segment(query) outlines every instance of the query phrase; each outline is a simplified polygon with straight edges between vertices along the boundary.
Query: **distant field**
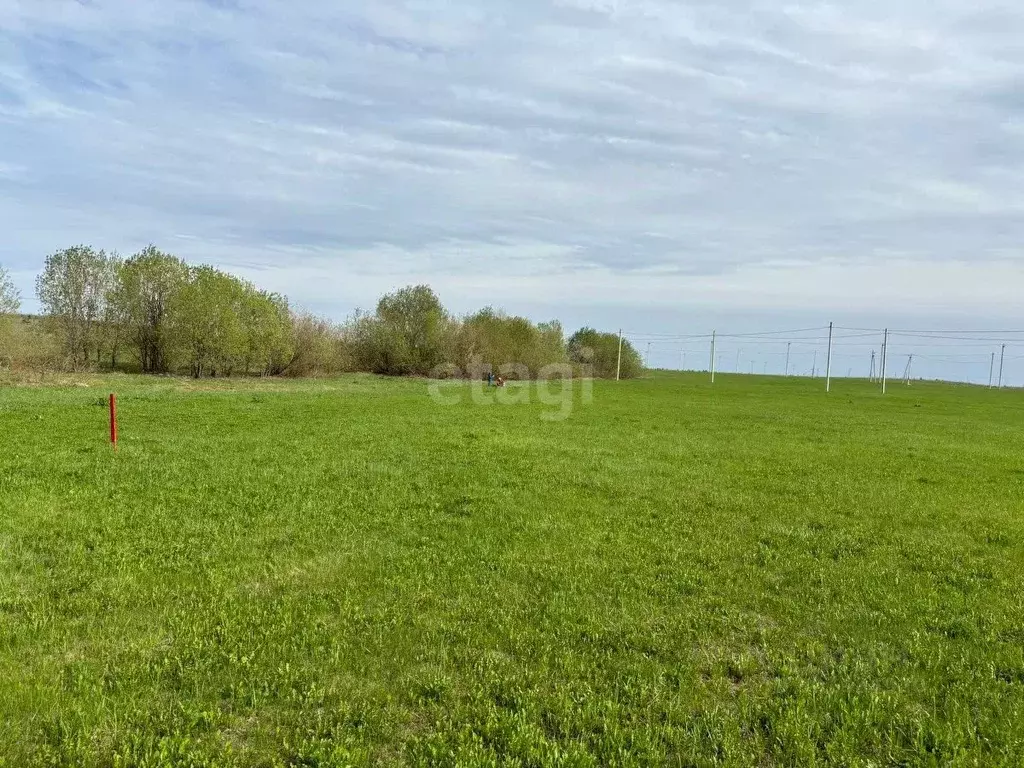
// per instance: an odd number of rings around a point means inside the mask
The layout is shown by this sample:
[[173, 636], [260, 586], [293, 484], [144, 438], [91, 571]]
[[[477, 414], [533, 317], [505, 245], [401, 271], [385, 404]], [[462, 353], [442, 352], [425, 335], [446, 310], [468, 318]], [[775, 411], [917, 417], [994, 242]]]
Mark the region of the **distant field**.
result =
[[[1024, 393], [935, 385], [895, 386], [884, 400], [865, 382], [843, 381], [826, 397], [822, 381], [725, 376], [711, 389], [703, 375], [659, 375], [651, 380], [595, 383], [590, 406], [576, 400], [568, 420], [543, 420], [557, 409], [536, 399], [519, 405], [437, 404], [423, 381], [351, 377], [317, 382], [201, 382], [123, 377], [82, 379], [91, 386], [0, 388], [0, 765], [165, 766], [523, 765], [1020, 765], [1024, 757]], [[106, 443], [106, 392], [120, 394], [122, 445], [115, 456]]]

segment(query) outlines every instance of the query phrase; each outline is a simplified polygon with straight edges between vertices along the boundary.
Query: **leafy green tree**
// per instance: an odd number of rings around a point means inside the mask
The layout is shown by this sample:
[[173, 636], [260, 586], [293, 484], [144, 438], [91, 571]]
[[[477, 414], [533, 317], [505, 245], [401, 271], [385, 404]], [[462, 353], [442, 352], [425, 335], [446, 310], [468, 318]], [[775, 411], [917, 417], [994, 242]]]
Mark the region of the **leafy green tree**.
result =
[[187, 279], [170, 297], [168, 308], [169, 324], [174, 350], [180, 363], [195, 378], [220, 374], [229, 376], [244, 363], [247, 350], [247, 336], [243, 320], [243, 307], [248, 286], [237, 278], [209, 266], [190, 267]]
[[102, 322], [106, 309], [107, 296], [111, 287], [110, 257], [103, 251], [97, 251], [88, 246], [81, 245], [55, 252], [46, 258], [43, 272], [37, 277], [36, 288], [39, 300], [68, 363], [76, 368], [90, 365], [94, 351], [98, 356], [102, 337]]
[[111, 314], [122, 327], [124, 341], [133, 348], [143, 373], [164, 373], [170, 371], [168, 328], [168, 313], [172, 298], [188, 278], [188, 267], [181, 259], [162, 252], [152, 246], [148, 246], [119, 266], [116, 283], [110, 298]]
[[561, 322], [554, 320], [546, 323], [538, 323], [537, 328], [538, 333], [537, 346], [537, 363], [541, 366], [557, 363], [563, 363], [567, 361], [567, 350], [564, 332]]
[[442, 361], [446, 328], [449, 322], [449, 317], [437, 296], [429, 286], [419, 285], [404, 288], [382, 297], [377, 306], [376, 319], [381, 326], [372, 328], [375, 343], [387, 345], [379, 357], [387, 360], [386, 373], [426, 375]]
[[413, 373], [414, 369], [409, 343], [398, 326], [387, 322], [375, 315], [362, 315], [353, 320], [348, 329], [348, 333], [354, 358], [358, 369], [382, 375], [398, 376]]
[[[576, 332], [567, 343], [568, 354], [571, 362], [583, 366], [589, 366], [596, 378], [615, 378], [618, 365], [619, 345], [619, 338], [617, 334], [600, 332], [592, 328], [583, 328]], [[642, 374], [645, 370], [641, 356], [628, 340], [622, 339], [621, 378], [634, 378]]]
[[246, 336], [246, 348], [243, 371], [247, 374], [255, 371], [263, 375], [282, 372], [289, 361], [293, 351], [291, 318], [287, 299], [278, 294], [255, 290], [247, 285], [242, 303], [243, 324]]
[[97, 334], [97, 363], [103, 359], [108, 360], [111, 369], [117, 368], [120, 353], [125, 344], [127, 329], [127, 323], [121, 307], [116, 301], [117, 290], [120, 284], [120, 277], [123, 261], [118, 254], [114, 253], [108, 257], [104, 266], [105, 272], [102, 280], [106, 288], [101, 317]]

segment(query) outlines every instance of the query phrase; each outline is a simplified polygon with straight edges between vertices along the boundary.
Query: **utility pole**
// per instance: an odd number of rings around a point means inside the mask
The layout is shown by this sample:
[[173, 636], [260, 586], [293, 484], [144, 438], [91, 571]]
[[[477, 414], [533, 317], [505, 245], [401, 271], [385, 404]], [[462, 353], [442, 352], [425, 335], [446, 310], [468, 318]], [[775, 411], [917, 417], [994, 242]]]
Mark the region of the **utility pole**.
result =
[[649, 361], [652, 342], [648, 342], [647, 347], [645, 359], [645, 368], [649, 368]]
[[992, 388], [994, 381], [995, 351], [991, 355], [990, 367], [989, 382], [988, 384], [989, 388]]
[[712, 337], [710, 370], [711, 376], [711, 383], [714, 384], [715, 380], [715, 371], [716, 349], [716, 331], [713, 331]]
[[686, 354], [684, 350], [681, 354], [681, 370], [685, 371], [686, 370], [685, 365]]
[[764, 364], [764, 369], [763, 371], [764, 375], [767, 375], [767, 370], [768, 364], [766, 361]]
[[792, 342], [788, 342], [787, 345], [786, 361], [785, 372], [785, 376], [788, 377], [790, 370], [790, 355]]
[[904, 374], [904, 383], [909, 386], [911, 379], [911, 373], [913, 358], [912, 353], [908, 358], [907, 365]]
[[737, 351], [735, 364], [734, 369], [735, 373], [739, 373], [740, 356], [741, 356], [742, 351], [741, 349]]
[[833, 330], [833, 323], [830, 322], [827, 358], [826, 377], [826, 393], [830, 392], [831, 384], [831, 374], [832, 352]]
[[881, 357], [881, 381], [882, 395], [886, 394], [887, 355], [888, 335], [888, 329], [884, 329], [883, 343]]
[[816, 379], [816, 370], [817, 350], [814, 350], [814, 355], [813, 359], [811, 377]]
[[874, 382], [876, 377], [876, 354], [875, 350], [872, 350], [871, 355], [871, 360], [869, 376], [869, 382]]
[[616, 380], [619, 381], [621, 374], [621, 361], [622, 355], [623, 337], [623, 333], [621, 328], [619, 332], [618, 350], [617, 367]]
[[1001, 348], [999, 370], [998, 388], [1002, 388], [1004, 366], [1005, 354], [1006, 345], [1004, 343]]

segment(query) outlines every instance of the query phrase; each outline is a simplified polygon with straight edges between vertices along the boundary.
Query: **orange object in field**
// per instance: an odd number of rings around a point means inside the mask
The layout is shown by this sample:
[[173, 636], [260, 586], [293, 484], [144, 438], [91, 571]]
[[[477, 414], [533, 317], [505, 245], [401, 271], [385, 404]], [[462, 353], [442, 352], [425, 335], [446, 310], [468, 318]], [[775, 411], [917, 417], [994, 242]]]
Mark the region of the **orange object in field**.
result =
[[116, 450], [118, 435], [117, 428], [116, 405], [116, 394], [110, 394], [109, 399], [110, 432], [110, 441]]

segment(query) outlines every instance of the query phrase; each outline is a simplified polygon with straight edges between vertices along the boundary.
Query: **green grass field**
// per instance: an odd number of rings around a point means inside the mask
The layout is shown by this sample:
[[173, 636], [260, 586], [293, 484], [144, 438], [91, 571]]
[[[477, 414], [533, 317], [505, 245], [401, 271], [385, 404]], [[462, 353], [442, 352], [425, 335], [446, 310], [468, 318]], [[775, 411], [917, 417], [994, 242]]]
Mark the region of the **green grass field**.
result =
[[[1024, 756], [1024, 393], [937, 385], [895, 386], [884, 400], [867, 382], [839, 381], [827, 397], [821, 381], [724, 376], [712, 389], [703, 375], [660, 375], [651, 380], [595, 383], [592, 404], [576, 403], [569, 420], [544, 420], [552, 405], [437, 404], [423, 381], [352, 377], [314, 382], [192, 382], [170, 379], [82, 379], [91, 385], [0, 388], [0, 766], [546, 765], [1020, 765]], [[116, 456], [106, 442], [105, 394], [119, 392], [122, 441]]]

